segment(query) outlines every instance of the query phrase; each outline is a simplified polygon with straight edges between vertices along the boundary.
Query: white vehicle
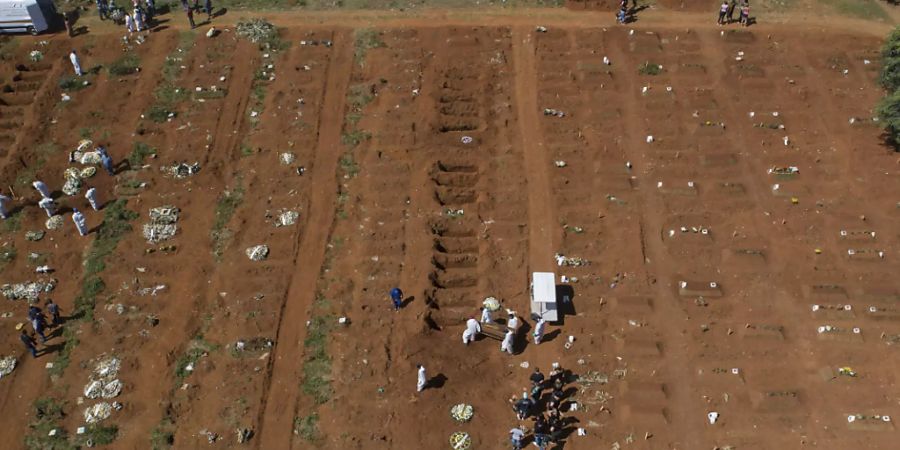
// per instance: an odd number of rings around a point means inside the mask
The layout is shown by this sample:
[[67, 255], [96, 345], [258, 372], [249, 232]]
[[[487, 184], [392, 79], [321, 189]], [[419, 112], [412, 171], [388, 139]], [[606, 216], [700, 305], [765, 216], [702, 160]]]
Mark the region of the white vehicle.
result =
[[0, 0], [0, 33], [27, 32], [34, 35], [47, 30], [58, 20], [59, 15], [56, 10], [52, 0]]
[[532, 318], [542, 318], [548, 322], [556, 322], [558, 319], [558, 309], [556, 293], [555, 274], [550, 272], [532, 272], [531, 295], [531, 306]]

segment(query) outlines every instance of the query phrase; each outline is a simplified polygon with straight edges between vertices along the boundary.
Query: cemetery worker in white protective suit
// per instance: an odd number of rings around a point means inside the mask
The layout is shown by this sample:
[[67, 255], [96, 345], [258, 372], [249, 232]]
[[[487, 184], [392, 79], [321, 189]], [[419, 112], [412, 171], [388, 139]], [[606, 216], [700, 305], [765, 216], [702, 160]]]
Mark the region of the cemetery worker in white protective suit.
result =
[[417, 363], [417, 392], [420, 392], [424, 390], [427, 384], [426, 371], [423, 365]]
[[96, 188], [92, 187], [86, 191], [85, 197], [88, 201], [93, 210], [98, 211], [102, 208], [98, 200]]
[[535, 345], [540, 344], [545, 332], [546, 321], [542, 317], [535, 325], [533, 333], [534, 341]]
[[511, 355], [513, 355], [514, 351], [513, 347], [514, 335], [513, 331], [508, 330], [505, 335], [500, 347], [501, 351], [505, 351]]
[[51, 198], [51, 193], [49, 189], [45, 183], [41, 181], [34, 181], [32, 184], [35, 189], [41, 194], [42, 198]]
[[69, 55], [69, 58], [73, 66], [73, 68], [77, 76], [83, 76], [83, 74], [78, 56], [74, 48]]
[[72, 219], [80, 235], [84, 236], [88, 234], [88, 230], [85, 217], [81, 212], [75, 209], [72, 215]]
[[481, 327], [477, 320], [471, 317], [466, 321], [466, 329], [462, 335], [463, 343], [467, 346], [469, 342], [473, 342], [477, 334], [481, 332]]
[[508, 311], [509, 315], [507, 324], [507, 328], [516, 333], [518, 330], [519, 325], [519, 321], [514, 311]]
[[0, 193], [0, 218], [4, 219], [8, 219], [8, 212], [6, 208], [7, 205], [12, 199], [9, 197]]
[[42, 198], [38, 203], [39, 207], [43, 209], [47, 213], [48, 217], [52, 217], [56, 214], [57, 210], [57, 205], [52, 199], [48, 198]]
[[487, 307], [483, 307], [482, 310], [481, 319], [481, 323], [485, 324], [489, 324], [493, 323], [491, 312], [489, 308]]

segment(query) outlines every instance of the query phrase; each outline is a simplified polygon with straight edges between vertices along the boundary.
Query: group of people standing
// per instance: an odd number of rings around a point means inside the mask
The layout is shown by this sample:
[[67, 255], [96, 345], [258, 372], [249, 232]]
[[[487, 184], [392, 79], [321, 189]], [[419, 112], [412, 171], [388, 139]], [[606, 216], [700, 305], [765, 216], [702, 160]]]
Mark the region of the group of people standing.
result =
[[739, 10], [739, 22], [741, 26], [750, 26], [750, 11], [749, 0], [740, 0], [740, 4], [739, 6], [737, 0], [723, 0], [719, 11], [717, 23], [719, 26], [734, 23], [734, 14], [735, 10]]
[[[148, 31], [151, 27], [152, 22], [157, 13], [155, 5], [155, 0], [132, 0], [132, 5], [133, 9], [131, 14], [116, 5], [115, 0], [96, 0], [97, 10], [101, 20], [111, 19], [116, 20], [114, 11], [121, 10], [124, 17], [124, 24], [129, 34], [137, 32]], [[192, 5], [186, 0], [181, 0], [181, 5], [188, 19], [188, 21], [192, 29], [197, 26], [194, 20], [194, 11], [205, 11], [210, 21], [212, 18], [212, 13], [213, 9], [212, 0], [205, 0], [204, 7], [200, 7], [200, 0], [194, 0]], [[117, 17], [122, 20], [122, 15]]]
[[27, 315], [34, 331], [35, 337], [29, 335], [23, 323], [16, 326], [20, 329], [20, 339], [34, 359], [38, 357], [36, 337], [39, 336], [43, 345], [48, 339], [45, 333], [46, 328], [55, 328], [61, 325], [60, 311], [58, 305], [51, 300], [53, 299], [47, 299], [45, 306], [47, 311], [50, 315], [51, 323], [47, 325], [47, 320], [42, 310], [35, 304], [29, 306]]
[[[532, 384], [530, 390], [524, 389], [521, 398], [517, 397], [510, 398], [510, 402], [520, 424], [509, 431], [511, 445], [514, 450], [520, 450], [525, 446], [528, 429], [520, 423], [530, 418], [533, 422], [533, 438], [532, 443], [541, 450], [545, 450], [550, 444], [557, 444], [564, 437], [565, 419], [563, 418], [562, 405], [566, 398], [564, 390], [566, 383], [570, 381], [570, 374], [555, 363], [547, 378], [537, 367], [529, 378]], [[545, 395], [546, 390], [550, 390], [549, 395]]]

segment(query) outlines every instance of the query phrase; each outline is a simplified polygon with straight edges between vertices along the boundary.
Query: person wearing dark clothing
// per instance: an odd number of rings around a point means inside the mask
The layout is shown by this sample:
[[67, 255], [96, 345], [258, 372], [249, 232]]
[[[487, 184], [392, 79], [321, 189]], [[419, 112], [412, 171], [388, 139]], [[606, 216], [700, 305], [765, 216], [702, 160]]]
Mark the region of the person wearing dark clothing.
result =
[[29, 351], [33, 357], [33, 358], [37, 358], [36, 344], [33, 338], [27, 334], [26, 329], [22, 328], [20, 336], [20, 339]]
[[46, 306], [47, 310], [51, 317], [51, 326], [54, 327], [58, 326], [60, 324], [60, 320], [59, 309], [58, 305], [53, 302], [52, 299], [48, 299], [45, 306]]
[[552, 395], [553, 400], [557, 403], [561, 403], [564, 398], [564, 392], [560, 389], [554, 389]]
[[547, 433], [549, 432], [549, 427], [546, 422], [542, 414], [540, 414], [535, 417], [534, 430], [534, 443], [539, 449], [544, 450], [550, 443], [550, 439]]
[[206, 12], [208, 15], [208, 19], [212, 20], [212, 0], [206, 0], [205, 2], [205, 6]]
[[146, 0], [147, 11], [146, 12], [146, 17], [149, 27], [149, 22], [152, 21], [153, 17], [154, 17], [156, 12], [155, 9], [155, 0]]
[[531, 411], [534, 404], [533, 400], [526, 398], [518, 400], [515, 404], [515, 408], [518, 420], [523, 420], [528, 417]]
[[535, 368], [534, 372], [531, 374], [530, 379], [533, 385], [538, 386], [542, 386], [545, 379], [544, 375], [543, 375], [539, 369], [540, 368]]
[[735, 11], [737, 5], [736, 4], [736, 0], [730, 0], [727, 11], [727, 22], [725, 23], [729, 23], [729, 24], [734, 22], [733, 15]]
[[193, 14], [193, 10], [189, 8], [186, 12], [191, 28], [192, 29], [196, 28], [196, 23], [195, 25]]
[[29, 306], [27, 316], [29, 320], [33, 320], [42, 314], [41, 309], [36, 306], [32, 305], [33, 306]]
[[403, 293], [401, 289], [397, 287], [393, 287], [389, 293], [393, 304], [395, 311], [399, 311], [401, 309], [403, 301]]
[[99, 16], [101, 20], [105, 20], [107, 18], [108, 14], [107, 8], [107, 4], [105, 0], [96, 0], [97, 9]]

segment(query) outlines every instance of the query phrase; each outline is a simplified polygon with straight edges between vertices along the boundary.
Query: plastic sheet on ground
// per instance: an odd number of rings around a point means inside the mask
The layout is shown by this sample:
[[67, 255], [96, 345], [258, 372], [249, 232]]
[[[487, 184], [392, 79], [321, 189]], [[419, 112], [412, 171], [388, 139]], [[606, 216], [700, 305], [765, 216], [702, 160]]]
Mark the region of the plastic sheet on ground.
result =
[[41, 230], [37, 230], [39, 231], [26, 231], [25, 236], [26, 240], [31, 241], [40, 241], [45, 236], [45, 232]]
[[24, 299], [33, 300], [37, 300], [41, 293], [50, 293], [55, 287], [56, 283], [56, 279], [51, 279], [45, 282], [41, 281], [10, 284], [5, 284], [0, 287], [0, 294], [10, 300]]
[[101, 402], [85, 409], [84, 414], [85, 421], [89, 424], [97, 423], [108, 418], [111, 414], [113, 408], [111, 404], [106, 402]]
[[254, 43], [258, 43], [271, 40], [278, 34], [273, 24], [270, 23], [263, 19], [251, 19], [249, 20], [239, 20], [236, 26], [236, 34], [240, 37], [245, 38]]
[[143, 236], [149, 243], [154, 244], [172, 238], [177, 232], [178, 228], [176, 224], [180, 211], [179, 209], [173, 206], [168, 205], [150, 209], [150, 223], [143, 225]]
[[121, 364], [120, 360], [116, 357], [110, 356], [102, 359], [96, 364], [93, 375], [99, 379], [114, 379], [118, 374]]
[[9, 355], [10, 356], [0, 357], [0, 378], [13, 372], [16, 366], [17, 362], [15, 356]]
[[289, 210], [285, 210], [287, 211], [280, 212], [276, 221], [275, 224], [276, 227], [287, 226], [294, 225], [299, 217], [299, 213], [295, 211]]
[[280, 163], [284, 165], [289, 165], [293, 163], [295, 161], [296, 157], [294, 154], [289, 152], [285, 152], [280, 154]]
[[164, 167], [162, 170], [167, 173], [177, 178], [185, 178], [194, 175], [200, 171], [200, 166], [199, 162], [196, 162], [192, 164], [182, 163], [177, 163], [171, 166]]
[[251, 247], [246, 249], [246, 256], [253, 261], [262, 261], [266, 259], [269, 253], [269, 249], [268, 246], [263, 244]]
[[59, 215], [55, 215], [47, 219], [45, 225], [47, 229], [51, 230], [55, 230], [60, 228], [63, 224], [63, 216]]

